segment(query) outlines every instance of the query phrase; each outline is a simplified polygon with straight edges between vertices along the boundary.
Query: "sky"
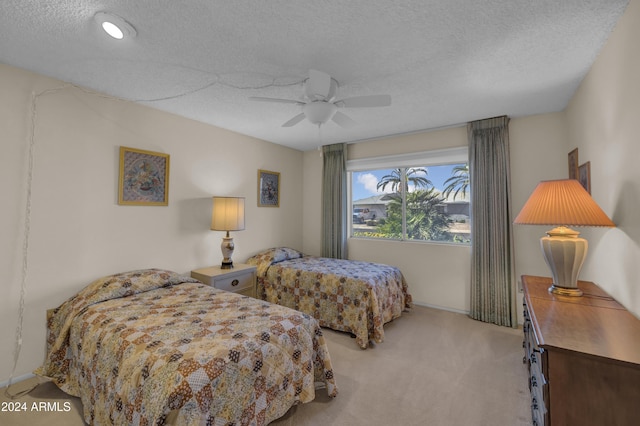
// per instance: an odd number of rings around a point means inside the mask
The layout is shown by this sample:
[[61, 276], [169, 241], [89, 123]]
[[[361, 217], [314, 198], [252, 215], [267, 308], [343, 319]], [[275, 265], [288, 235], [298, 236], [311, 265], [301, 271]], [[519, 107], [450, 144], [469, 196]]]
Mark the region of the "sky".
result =
[[[360, 172], [353, 172], [352, 177], [352, 200], [358, 200], [376, 195], [384, 193], [377, 191], [376, 186], [383, 176], [391, 173], [393, 169], [385, 169], [383, 170], [376, 170]], [[438, 191], [442, 191], [444, 187], [444, 181], [451, 176], [451, 171], [456, 165], [441, 165], [437, 166], [424, 167], [428, 170], [426, 178], [430, 180]], [[387, 185], [384, 192], [391, 192], [391, 186]]]

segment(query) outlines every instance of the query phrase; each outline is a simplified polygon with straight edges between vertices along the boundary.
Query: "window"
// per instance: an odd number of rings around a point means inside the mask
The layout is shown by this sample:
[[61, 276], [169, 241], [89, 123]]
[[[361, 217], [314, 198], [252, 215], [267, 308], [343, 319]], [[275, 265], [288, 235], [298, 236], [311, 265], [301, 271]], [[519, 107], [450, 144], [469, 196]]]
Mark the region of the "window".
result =
[[470, 230], [469, 209], [470, 191], [467, 147], [407, 155], [347, 161], [351, 184], [351, 237], [358, 237], [416, 241], [429, 241], [470, 244]]

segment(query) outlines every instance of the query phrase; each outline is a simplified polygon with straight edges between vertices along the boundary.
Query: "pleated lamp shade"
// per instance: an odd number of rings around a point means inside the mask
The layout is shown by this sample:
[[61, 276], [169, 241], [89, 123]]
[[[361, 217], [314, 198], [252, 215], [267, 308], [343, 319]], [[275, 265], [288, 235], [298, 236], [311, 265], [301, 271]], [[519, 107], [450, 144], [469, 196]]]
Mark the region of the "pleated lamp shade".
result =
[[615, 225], [577, 180], [573, 179], [542, 181], [537, 186], [514, 221], [514, 224], [543, 225], [588, 226], [601, 227], [615, 227]]
[[551, 272], [553, 284], [548, 291], [552, 293], [564, 296], [582, 296], [582, 291], [578, 285], [578, 277], [586, 256], [588, 248], [588, 241], [579, 237], [580, 233], [567, 226], [615, 227], [615, 225], [596, 203], [578, 181], [573, 179], [541, 181], [533, 192], [516, 218], [513, 224], [542, 225], [558, 226], [546, 232], [547, 236], [541, 238], [540, 243], [544, 258]]
[[245, 229], [245, 199], [242, 197], [213, 197], [213, 204], [211, 226], [211, 230], [224, 231], [237, 231]]
[[233, 239], [230, 235], [228, 231], [237, 231], [245, 229], [245, 199], [242, 197], [213, 197], [213, 203], [211, 225], [211, 230], [218, 231], [226, 231], [226, 236], [223, 237], [221, 247], [223, 258], [221, 265], [221, 269], [228, 269], [233, 268], [233, 264], [232, 257], [235, 247]]

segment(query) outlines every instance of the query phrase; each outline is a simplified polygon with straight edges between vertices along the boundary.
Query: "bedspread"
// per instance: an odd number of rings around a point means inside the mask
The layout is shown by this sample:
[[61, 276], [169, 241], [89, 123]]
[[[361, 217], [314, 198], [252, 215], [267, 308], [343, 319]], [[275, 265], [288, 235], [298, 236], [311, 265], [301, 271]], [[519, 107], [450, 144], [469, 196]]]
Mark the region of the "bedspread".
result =
[[290, 307], [313, 316], [319, 321], [321, 326], [351, 333], [356, 336], [356, 343], [362, 348], [367, 348], [370, 340], [379, 343], [384, 340], [384, 324], [401, 316], [402, 312], [412, 306], [412, 300], [406, 281], [398, 268], [383, 264], [308, 256], [288, 248], [275, 248], [263, 252], [249, 259], [247, 263], [257, 265], [258, 291], [260, 296], [267, 301]]
[[331, 398], [337, 394], [330, 358], [321, 330], [316, 320], [302, 313], [244, 296], [215, 289], [169, 271], [143, 270], [106, 277], [96, 281], [59, 307], [48, 312], [47, 355], [45, 363], [34, 373], [51, 378], [64, 392], [82, 398], [85, 421], [91, 424], [131, 424], [144, 425], [163, 424], [167, 416], [177, 414], [177, 423], [186, 425], [209, 424], [264, 425], [281, 416], [293, 405], [314, 400], [316, 382], [323, 382]]

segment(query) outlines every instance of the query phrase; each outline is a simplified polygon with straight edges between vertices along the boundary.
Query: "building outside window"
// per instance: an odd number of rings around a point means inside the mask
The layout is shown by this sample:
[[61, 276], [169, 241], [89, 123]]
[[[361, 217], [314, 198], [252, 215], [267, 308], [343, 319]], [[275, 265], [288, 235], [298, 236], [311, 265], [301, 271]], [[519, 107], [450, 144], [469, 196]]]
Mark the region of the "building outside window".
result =
[[469, 204], [471, 188], [469, 182], [467, 151], [466, 147], [408, 155], [349, 161], [347, 166], [351, 181], [351, 237], [470, 244], [470, 213]]

